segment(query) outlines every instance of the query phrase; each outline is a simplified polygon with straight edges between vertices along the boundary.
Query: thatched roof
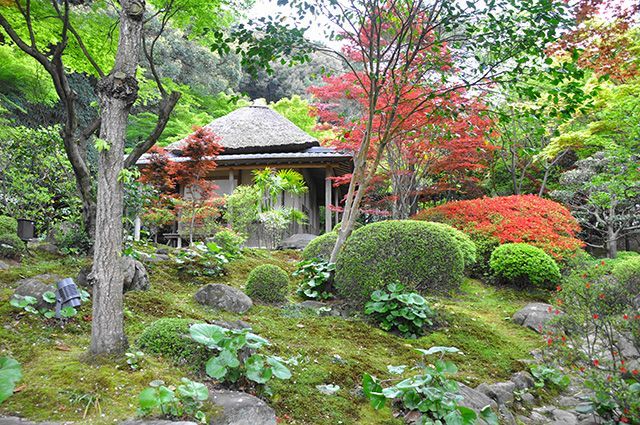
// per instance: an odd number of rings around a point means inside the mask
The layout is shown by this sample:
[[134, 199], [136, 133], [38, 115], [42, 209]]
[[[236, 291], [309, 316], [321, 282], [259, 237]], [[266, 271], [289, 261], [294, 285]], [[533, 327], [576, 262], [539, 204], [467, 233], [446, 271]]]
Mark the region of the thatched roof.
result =
[[[248, 153], [297, 152], [319, 145], [318, 141], [306, 133], [282, 115], [266, 106], [254, 105], [240, 108], [222, 117], [216, 119], [206, 126], [211, 129], [221, 139], [219, 143], [224, 147], [223, 154]], [[183, 142], [179, 141], [170, 145], [166, 149], [179, 155], [180, 148]]]

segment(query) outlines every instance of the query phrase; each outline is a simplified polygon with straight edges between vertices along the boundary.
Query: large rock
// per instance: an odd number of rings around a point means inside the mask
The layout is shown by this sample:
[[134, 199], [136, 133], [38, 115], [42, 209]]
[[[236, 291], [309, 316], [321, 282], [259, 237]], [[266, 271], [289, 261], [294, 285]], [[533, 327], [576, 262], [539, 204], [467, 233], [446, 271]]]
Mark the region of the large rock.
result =
[[515, 385], [517, 390], [526, 390], [534, 387], [535, 383], [534, 379], [528, 372], [524, 371], [520, 371], [512, 375], [511, 380]]
[[300, 234], [295, 234], [287, 238], [280, 243], [280, 248], [285, 249], [303, 249], [309, 244], [311, 240], [316, 239], [317, 235], [302, 233], [298, 233]]
[[124, 292], [133, 291], [144, 291], [150, 289], [150, 283], [146, 269], [142, 263], [129, 256], [122, 257], [121, 262], [123, 269], [124, 280], [123, 284]]
[[555, 308], [549, 304], [541, 303], [532, 303], [528, 304], [513, 315], [512, 319], [514, 323], [527, 327], [539, 333], [542, 333], [546, 325], [555, 315]]
[[38, 275], [30, 278], [22, 279], [17, 282], [18, 285], [13, 294], [24, 297], [29, 296], [36, 298], [38, 302], [35, 307], [38, 309], [50, 307], [50, 304], [43, 300], [44, 293], [49, 291], [54, 292], [56, 291], [55, 283], [63, 278], [56, 275], [44, 274], [42, 275]]
[[507, 405], [511, 404], [514, 400], [514, 391], [516, 390], [516, 386], [513, 382], [509, 381], [507, 382], [501, 382], [489, 385], [483, 383], [476, 388], [476, 390], [484, 394], [492, 399], [498, 403], [498, 405]]
[[210, 400], [216, 405], [222, 408], [222, 412], [209, 420], [211, 425], [276, 425], [276, 416], [274, 410], [263, 401], [251, 395], [241, 392], [220, 390], [211, 392]]
[[[150, 289], [150, 283], [145, 266], [141, 262], [136, 260], [131, 257], [126, 256], [121, 258], [121, 263], [123, 270], [123, 292], [136, 291], [144, 291]], [[80, 270], [76, 280], [76, 283], [80, 286], [87, 288], [91, 288], [93, 285], [92, 266], [87, 266]]]
[[195, 295], [195, 300], [201, 304], [216, 309], [238, 313], [243, 313], [250, 309], [253, 304], [251, 299], [241, 291], [228, 285], [220, 284], [208, 284], [199, 290]]
[[120, 425], [171, 425], [169, 424], [178, 425], [197, 425], [197, 422], [185, 421], [174, 421], [158, 419], [148, 419], [146, 420], [132, 420], [121, 422], [120, 421]]
[[459, 386], [459, 392], [464, 398], [460, 403], [461, 406], [467, 407], [479, 412], [488, 405], [497, 413], [498, 407], [497, 403], [492, 399], [483, 393], [460, 383]]

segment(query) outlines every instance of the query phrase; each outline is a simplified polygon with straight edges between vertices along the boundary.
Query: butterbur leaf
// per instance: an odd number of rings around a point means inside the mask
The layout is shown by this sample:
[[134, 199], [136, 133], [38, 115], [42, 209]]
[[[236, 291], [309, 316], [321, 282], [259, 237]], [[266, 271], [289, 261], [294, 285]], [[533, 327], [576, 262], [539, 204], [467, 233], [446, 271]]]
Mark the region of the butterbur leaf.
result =
[[217, 348], [219, 343], [226, 335], [228, 330], [219, 326], [211, 324], [195, 324], [190, 326], [189, 332], [192, 339], [210, 348]]
[[142, 391], [139, 395], [138, 399], [140, 408], [145, 411], [152, 410], [159, 404], [159, 399], [157, 393], [157, 388], [149, 387]]
[[386, 402], [386, 397], [382, 393], [382, 387], [373, 375], [365, 374], [364, 373], [362, 382], [363, 390], [364, 394], [369, 400], [372, 407], [377, 410], [383, 408]]
[[175, 395], [173, 391], [167, 387], [165, 386], [161, 386], [157, 388], [157, 395], [159, 403], [164, 404], [170, 403], [171, 402], [175, 400]]
[[390, 373], [395, 374], [399, 374], [397, 375], [404, 373], [405, 370], [407, 366], [406, 365], [402, 365], [396, 366], [388, 365], [387, 368], [389, 372]]
[[50, 304], [54, 304], [56, 301], [56, 296], [54, 292], [50, 291], [46, 291], [42, 296], [44, 301]]
[[278, 358], [270, 356], [271, 357], [267, 357], [267, 362], [271, 367], [273, 374], [276, 378], [285, 380], [291, 378], [291, 372]]
[[227, 368], [221, 364], [220, 360], [216, 357], [211, 357], [207, 362], [205, 368], [207, 375], [215, 379], [221, 380], [225, 376], [227, 372]]
[[457, 411], [459, 412], [461, 420], [463, 425], [473, 425], [475, 424], [477, 419], [477, 415], [475, 411], [467, 407], [461, 406], [457, 406]]
[[61, 317], [65, 318], [69, 318], [73, 317], [77, 315], [77, 310], [73, 307], [65, 307], [61, 309], [60, 312]]
[[246, 343], [248, 347], [255, 349], [257, 349], [263, 346], [268, 346], [271, 344], [268, 340], [253, 333], [247, 333], [246, 336]]
[[237, 357], [237, 354], [231, 351], [227, 350], [222, 350], [218, 356], [219, 363], [224, 366], [234, 368], [240, 366], [240, 362]]
[[203, 401], [208, 399], [209, 395], [208, 388], [203, 384], [198, 382], [192, 381], [187, 378], [182, 378], [183, 385], [179, 386], [178, 389], [179, 394], [189, 397], [195, 400]]
[[0, 357], [0, 403], [1, 403], [13, 394], [16, 384], [22, 377], [22, 372], [20, 364], [14, 359], [7, 357]]

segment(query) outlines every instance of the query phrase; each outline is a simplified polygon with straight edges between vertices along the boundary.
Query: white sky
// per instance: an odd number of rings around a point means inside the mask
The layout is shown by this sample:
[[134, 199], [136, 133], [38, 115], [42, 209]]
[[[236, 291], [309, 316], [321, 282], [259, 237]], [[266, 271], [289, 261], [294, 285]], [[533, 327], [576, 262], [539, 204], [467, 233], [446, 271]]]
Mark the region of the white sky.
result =
[[[278, 6], [276, 0], [255, 0], [255, 4], [248, 14], [248, 18], [254, 18], [283, 15], [284, 16], [295, 17], [297, 12], [286, 5], [284, 6]], [[326, 18], [320, 17], [314, 17], [314, 19], [310, 21], [308, 17], [306, 22], [312, 23], [309, 29], [306, 33], [308, 38], [314, 41], [318, 41], [328, 45], [334, 48], [339, 48], [341, 44], [334, 41], [330, 41], [325, 34], [326, 30], [330, 27], [331, 23]]]

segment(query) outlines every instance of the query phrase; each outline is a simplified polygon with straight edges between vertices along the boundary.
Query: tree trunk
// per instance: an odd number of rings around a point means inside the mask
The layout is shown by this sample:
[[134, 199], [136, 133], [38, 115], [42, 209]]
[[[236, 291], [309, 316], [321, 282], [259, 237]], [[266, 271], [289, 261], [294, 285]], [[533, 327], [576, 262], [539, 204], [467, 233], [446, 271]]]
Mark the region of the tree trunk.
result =
[[608, 258], [615, 259], [617, 256], [617, 239], [616, 235], [612, 226], [607, 226], [607, 238], [606, 242], [607, 254]]
[[138, 85], [135, 76], [138, 65], [142, 32], [142, 20], [144, 13], [144, 2], [139, 0], [121, 0], [120, 25], [120, 36], [115, 65], [111, 73], [99, 82], [97, 90], [99, 98], [102, 118], [100, 136], [109, 144], [109, 148], [101, 151], [98, 160], [98, 189], [93, 274], [94, 278], [94, 290], [92, 335], [90, 351], [93, 355], [122, 353], [127, 345], [124, 329], [123, 312], [123, 272], [121, 266], [121, 259], [123, 228], [122, 222], [123, 210], [123, 186], [118, 179], [124, 163], [124, 149], [125, 135], [129, 112], [137, 96]]

